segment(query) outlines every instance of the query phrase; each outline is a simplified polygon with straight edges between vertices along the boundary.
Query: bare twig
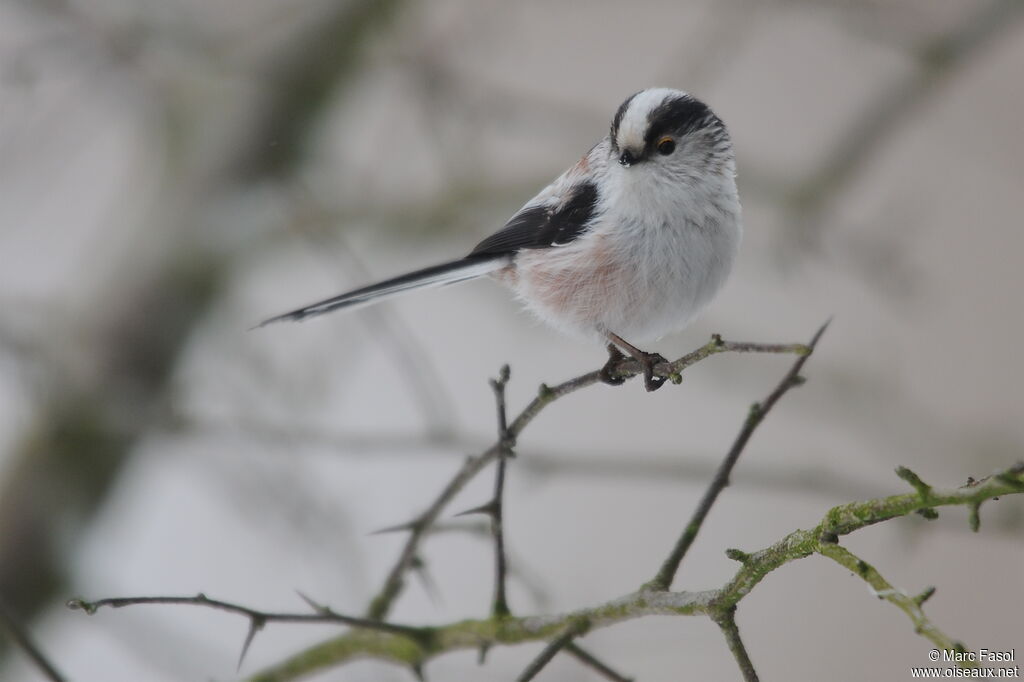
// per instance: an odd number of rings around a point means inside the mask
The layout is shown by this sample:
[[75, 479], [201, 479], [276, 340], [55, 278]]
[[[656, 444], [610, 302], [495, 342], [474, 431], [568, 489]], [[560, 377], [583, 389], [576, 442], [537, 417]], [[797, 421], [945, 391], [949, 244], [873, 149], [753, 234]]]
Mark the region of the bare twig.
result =
[[10, 638], [17, 647], [21, 649], [43, 675], [47, 679], [53, 682], [64, 682], [65, 679], [35, 643], [27, 631], [23, 628], [14, 615], [0, 599], [0, 631], [6, 630]]
[[922, 605], [935, 591], [935, 587], [930, 587], [918, 595], [908, 595], [891, 585], [874, 567], [855, 555], [847, 549], [835, 543], [823, 543], [818, 550], [819, 554], [829, 558], [848, 569], [867, 583], [876, 597], [885, 600], [901, 609], [912, 621], [916, 632], [929, 640], [938, 648], [944, 650], [962, 650], [964, 645], [945, 634], [931, 622], [922, 609]]
[[735, 621], [735, 606], [712, 617], [720, 628], [732, 653], [738, 664], [745, 682], [758, 682], [759, 678], [740, 636], [738, 627]]
[[529, 682], [552, 660], [557, 653], [571, 644], [574, 639], [584, 633], [588, 627], [586, 620], [573, 620], [561, 635], [550, 642], [517, 678], [517, 682]]
[[266, 622], [290, 622], [335, 623], [410, 636], [415, 636], [420, 632], [417, 628], [399, 625], [340, 614], [324, 607], [316, 606], [312, 613], [284, 613], [266, 612], [228, 602], [209, 598], [201, 593], [195, 596], [155, 596], [108, 598], [92, 601], [76, 598], [68, 601], [67, 606], [72, 609], [79, 610], [92, 614], [102, 607], [120, 608], [128, 606], [150, 604], [179, 605], [183, 604], [204, 606], [245, 616], [251, 619]]
[[463, 512], [459, 516], [474, 514], [484, 514], [488, 516], [495, 549], [495, 584], [491, 612], [493, 617], [502, 617], [510, 614], [506, 596], [507, 556], [505, 551], [503, 525], [503, 496], [507, 459], [513, 455], [514, 440], [508, 434], [505, 394], [505, 388], [510, 376], [510, 368], [505, 364], [501, 369], [498, 378], [491, 380], [490, 384], [495, 395], [498, 431], [498, 452], [494, 487], [492, 497], [487, 503]]
[[581, 662], [596, 671], [605, 678], [614, 682], [635, 682], [630, 678], [625, 677], [608, 666], [574, 642], [570, 642], [565, 646], [565, 651], [575, 657]]
[[267, 612], [228, 602], [209, 598], [201, 593], [193, 597], [177, 596], [154, 596], [107, 598], [94, 601], [87, 601], [80, 598], [70, 599], [66, 607], [76, 610], [82, 610], [91, 615], [102, 607], [119, 608], [130, 606], [150, 604], [203, 606], [245, 616], [249, 621], [249, 627], [240, 654], [238, 664], [240, 666], [256, 634], [271, 622], [310, 623], [334, 623], [421, 640], [428, 636], [429, 630], [340, 614], [327, 607], [319, 605], [300, 593], [300, 597], [312, 607], [312, 613], [293, 613]]
[[[405, 576], [417, 555], [419, 546], [427, 531], [454, 496], [492, 460], [498, 456], [504, 446], [498, 441], [480, 455], [468, 459], [428, 508], [412, 521], [389, 528], [394, 531], [409, 531], [410, 535], [378, 594], [373, 599], [367, 611], [367, 618], [384, 619], [402, 590]], [[673, 362], [655, 365], [654, 374], [677, 383], [681, 380], [681, 371], [714, 354], [727, 352], [807, 355], [811, 350], [802, 344], [770, 344], [724, 341], [717, 333], [707, 344]], [[514, 441], [527, 425], [548, 405], [558, 399], [581, 389], [600, 382], [600, 371], [594, 371], [569, 380], [553, 387], [542, 385], [537, 394], [506, 428], [507, 438]], [[641, 366], [633, 359], [620, 364], [616, 373], [624, 378], [631, 378], [641, 373]]]
[[801, 383], [800, 372], [828, 325], [827, 321], [816, 333], [806, 348], [806, 352], [799, 357], [781, 381], [765, 400], [752, 406], [741, 430], [685, 529], [656, 575], [645, 587], [654, 590], [668, 590], [685, 555], [695, 539], [706, 517], [721, 491], [729, 484], [729, 477], [739, 457], [756, 428], [779, 399], [791, 388]]
[[492, 606], [492, 616], [501, 617], [509, 615], [510, 611], [507, 603], [506, 590], [507, 558], [504, 541], [503, 495], [507, 458], [513, 454], [512, 448], [514, 443], [508, 431], [505, 395], [505, 387], [510, 377], [510, 367], [504, 364], [497, 380], [492, 380], [491, 385], [495, 395], [497, 414], [499, 451], [495, 479], [494, 492], [491, 504], [491, 525], [495, 547], [495, 585]]

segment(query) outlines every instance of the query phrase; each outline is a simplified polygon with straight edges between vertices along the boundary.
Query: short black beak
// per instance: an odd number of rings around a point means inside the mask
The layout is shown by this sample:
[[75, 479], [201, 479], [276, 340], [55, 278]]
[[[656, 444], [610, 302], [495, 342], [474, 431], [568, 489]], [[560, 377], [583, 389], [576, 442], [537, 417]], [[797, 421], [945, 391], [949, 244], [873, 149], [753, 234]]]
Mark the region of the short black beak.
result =
[[623, 166], [628, 167], [636, 162], [636, 157], [628, 150], [623, 152], [619, 158], [619, 163]]

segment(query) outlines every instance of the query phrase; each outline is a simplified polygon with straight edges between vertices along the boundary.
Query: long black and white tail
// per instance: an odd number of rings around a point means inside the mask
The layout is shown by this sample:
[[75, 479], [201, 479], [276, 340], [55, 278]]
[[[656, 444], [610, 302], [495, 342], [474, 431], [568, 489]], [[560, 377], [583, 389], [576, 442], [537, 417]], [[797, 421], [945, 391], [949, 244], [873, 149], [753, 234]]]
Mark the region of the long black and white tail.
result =
[[482, 276], [505, 266], [509, 261], [509, 255], [472, 255], [462, 259], [422, 269], [339, 295], [268, 319], [260, 323], [256, 328], [282, 321], [300, 321], [341, 309], [360, 307], [415, 289], [452, 284]]

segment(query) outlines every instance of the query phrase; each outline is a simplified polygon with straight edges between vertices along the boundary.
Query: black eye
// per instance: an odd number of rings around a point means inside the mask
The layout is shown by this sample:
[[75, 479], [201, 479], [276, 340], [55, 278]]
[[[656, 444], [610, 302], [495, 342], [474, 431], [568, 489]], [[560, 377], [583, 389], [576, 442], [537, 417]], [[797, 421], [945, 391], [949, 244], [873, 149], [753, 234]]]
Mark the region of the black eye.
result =
[[675, 149], [676, 145], [674, 140], [669, 137], [664, 137], [658, 142], [657, 149], [661, 155], [670, 155]]

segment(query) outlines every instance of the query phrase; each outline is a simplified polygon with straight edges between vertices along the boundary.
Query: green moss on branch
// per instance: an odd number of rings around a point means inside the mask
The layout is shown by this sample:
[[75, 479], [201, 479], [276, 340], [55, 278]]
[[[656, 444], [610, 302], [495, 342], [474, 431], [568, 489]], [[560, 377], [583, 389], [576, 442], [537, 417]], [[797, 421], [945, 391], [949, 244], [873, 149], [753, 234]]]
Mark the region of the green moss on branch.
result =
[[627, 620], [654, 615], [709, 615], [716, 623], [732, 617], [738, 603], [769, 573], [788, 563], [817, 553], [847, 568], [870, 585], [874, 593], [907, 613], [916, 631], [939, 648], [960, 649], [964, 645], [945, 634], [927, 619], [920, 607], [934, 591], [932, 587], [913, 597], [893, 588], [874, 567], [839, 545], [839, 537], [876, 523], [935, 507], [964, 505], [973, 508], [990, 499], [1024, 492], [1024, 462], [1002, 472], [954, 490], [936, 490], [920, 482], [912, 493], [840, 505], [829, 510], [819, 524], [810, 530], [797, 530], [771, 546], [749, 554], [732, 553], [742, 564], [732, 579], [719, 589], [699, 592], [638, 591], [600, 605], [564, 614], [470, 620], [417, 630], [417, 637], [391, 633], [356, 629], [312, 647], [251, 677], [251, 682], [280, 682], [297, 679], [356, 659], [373, 658], [416, 669], [432, 658], [451, 651], [550, 640], [569, 630], [574, 623], [585, 622], [591, 631]]

